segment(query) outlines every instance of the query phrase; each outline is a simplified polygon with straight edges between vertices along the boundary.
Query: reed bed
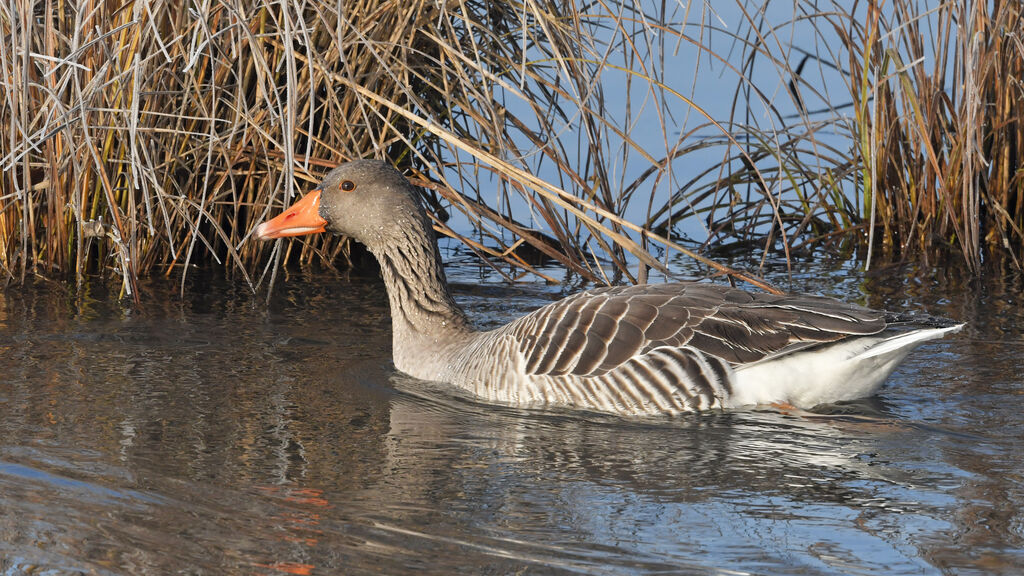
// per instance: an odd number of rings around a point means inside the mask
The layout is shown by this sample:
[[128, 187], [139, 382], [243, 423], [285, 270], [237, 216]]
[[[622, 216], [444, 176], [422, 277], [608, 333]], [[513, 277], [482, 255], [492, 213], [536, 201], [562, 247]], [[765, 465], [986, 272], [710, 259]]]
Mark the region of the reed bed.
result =
[[854, 134], [860, 144], [859, 158], [863, 171], [863, 195], [871, 227], [868, 241], [882, 243], [882, 254], [914, 252], [924, 254], [935, 244], [954, 244], [970, 270], [980, 270], [984, 258], [997, 254], [1007, 254], [1019, 271], [1024, 248], [1024, 98], [1024, 7], [1016, 1], [972, 2], [943, 2], [934, 7], [906, 0], [897, 0], [883, 10], [877, 2], [868, 3], [864, 26], [849, 27], [850, 35], [841, 36], [849, 51], [850, 89], [855, 113]]
[[[934, 241], [959, 247], [969, 263], [994, 248], [1021, 256], [1020, 103], [1021, 29], [1019, 9], [997, 1], [967, 10], [954, 1], [923, 15], [909, 2], [809, 13], [803, 4], [779, 27], [735, 4], [737, 23], [726, 28], [707, 5], [554, 2], [322, 1], [291, 3], [229, 0], [182, 6], [175, 2], [120, 3], [11, 0], [0, 6], [0, 129], [0, 283], [19, 282], [32, 275], [82, 280], [92, 274], [120, 276], [126, 295], [136, 296], [138, 279], [146, 275], [184, 275], [197, 266], [218, 266], [254, 285], [288, 264], [336, 266], [348, 259], [350, 244], [327, 236], [264, 244], [249, 239], [254, 226], [290, 203], [337, 162], [360, 157], [387, 157], [421, 185], [440, 232], [458, 239], [508, 275], [536, 270], [522, 254], [524, 245], [594, 282], [643, 281], [649, 268], [667, 272], [670, 255], [680, 253], [722, 273], [760, 284], [755, 277], [716, 263], [701, 246], [757, 243], [760, 256], [843, 240], [881, 246], [877, 253], [899, 258]], [[695, 79], [703, 64], [728, 73], [737, 86], [731, 111], [720, 119], [700, 105], [721, 95], [704, 93]], [[956, 52], [926, 73], [915, 50], [923, 38]], [[782, 31], [809, 22], [817, 36], [803, 47]], [[845, 96], [829, 93], [819, 80], [830, 70], [845, 79]], [[680, 50], [693, 52], [693, 72], [679, 68]], [[687, 225], [705, 236], [685, 243]], [[819, 76], [802, 70], [809, 61]]]
[[[708, 221], [708, 245], [741, 246], [762, 242], [765, 254], [774, 251], [851, 249], [869, 268], [873, 258], [888, 262], [917, 259], [930, 264], [963, 263], [977, 273], [985, 260], [1007, 260], [1020, 271], [1024, 254], [1024, 125], [1024, 21], [1020, 2], [953, 2], [873, 1], [796, 5], [792, 19], [770, 22], [764, 12], [743, 12], [743, 23], [731, 37], [741, 50], [736, 93], [728, 126], [731, 139], [716, 135], [695, 140], [692, 146], [720, 150], [719, 162], [693, 174], [646, 223], [657, 231], [692, 214]], [[772, 98], [761, 118], [751, 113], [751, 101], [768, 100], [763, 83], [752, 77], [756, 69], [769, 69], [787, 89], [784, 96]]]

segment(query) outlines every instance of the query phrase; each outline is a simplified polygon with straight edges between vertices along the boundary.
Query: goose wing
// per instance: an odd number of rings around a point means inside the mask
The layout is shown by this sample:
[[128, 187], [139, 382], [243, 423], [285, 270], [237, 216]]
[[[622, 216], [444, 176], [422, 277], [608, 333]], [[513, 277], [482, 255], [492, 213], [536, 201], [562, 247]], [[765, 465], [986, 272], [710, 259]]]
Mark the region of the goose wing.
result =
[[526, 361], [526, 372], [532, 374], [593, 376], [604, 374], [634, 357], [664, 346], [678, 348], [686, 346], [736, 365], [751, 363], [820, 343], [836, 341], [851, 335], [875, 334], [886, 327], [884, 313], [822, 297], [752, 293], [726, 286], [703, 283], [671, 283], [665, 284], [603, 288], [580, 293], [543, 307], [507, 325], [500, 331], [513, 338]]

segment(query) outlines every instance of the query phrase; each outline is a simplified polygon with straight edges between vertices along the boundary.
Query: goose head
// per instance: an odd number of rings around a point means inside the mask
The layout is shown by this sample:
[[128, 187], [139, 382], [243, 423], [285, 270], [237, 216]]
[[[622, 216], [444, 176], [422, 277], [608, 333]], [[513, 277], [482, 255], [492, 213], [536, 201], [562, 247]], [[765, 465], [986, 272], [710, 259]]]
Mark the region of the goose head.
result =
[[282, 213], [257, 227], [254, 234], [256, 238], [263, 240], [325, 232], [347, 236], [368, 246], [372, 251], [383, 244], [408, 235], [410, 229], [422, 232], [425, 224], [425, 212], [415, 191], [403, 175], [388, 163], [376, 160], [357, 160], [339, 166], [327, 174], [319, 185]]

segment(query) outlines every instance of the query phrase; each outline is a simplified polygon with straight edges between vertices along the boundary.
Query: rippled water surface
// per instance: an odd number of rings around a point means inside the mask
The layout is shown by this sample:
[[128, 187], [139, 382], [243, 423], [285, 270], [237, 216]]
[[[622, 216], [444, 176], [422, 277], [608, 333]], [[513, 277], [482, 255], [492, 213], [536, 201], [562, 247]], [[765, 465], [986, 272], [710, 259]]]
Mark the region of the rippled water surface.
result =
[[[873, 275], [821, 265], [791, 279], [780, 272], [772, 278], [787, 289], [822, 293], [893, 310], [920, 309], [970, 322], [963, 334], [926, 345], [895, 374], [877, 398], [807, 414], [767, 411], [717, 412], [660, 420], [630, 420], [586, 414], [529, 412], [483, 405], [397, 374], [390, 363], [390, 322], [381, 285], [374, 279], [296, 276], [278, 284], [270, 302], [230, 283], [192, 281], [182, 298], [174, 285], [150, 284], [141, 307], [127, 306], [100, 285], [77, 291], [42, 282], [0, 293], [0, 574], [563, 574], [1019, 574], [1024, 566], [1024, 321], [1019, 280], [959, 279], [898, 269]], [[456, 294], [480, 325], [493, 325], [559, 296], [560, 288], [481, 281], [470, 267], [453, 270]]]

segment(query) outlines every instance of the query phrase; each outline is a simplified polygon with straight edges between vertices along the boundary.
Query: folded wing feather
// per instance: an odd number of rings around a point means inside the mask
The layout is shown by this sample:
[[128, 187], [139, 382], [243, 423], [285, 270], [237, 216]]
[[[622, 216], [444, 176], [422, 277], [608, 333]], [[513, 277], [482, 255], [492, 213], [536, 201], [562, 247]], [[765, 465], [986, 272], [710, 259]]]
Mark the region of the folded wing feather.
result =
[[851, 335], [865, 335], [880, 332], [886, 325], [883, 313], [823, 297], [750, 293], [726, 286], [701, 283], [663, 284], [604, 288], [581, 293], [541, 308], [501, 329], [507, 335], [513, 337], [526, 361], [526, 372], [532, 374], [593, 376], [606, 373], [631, 359], [660, 347], [687, 347], [721, 359], [735, 366], [756, 362], [821, 343], [836, 341]]

